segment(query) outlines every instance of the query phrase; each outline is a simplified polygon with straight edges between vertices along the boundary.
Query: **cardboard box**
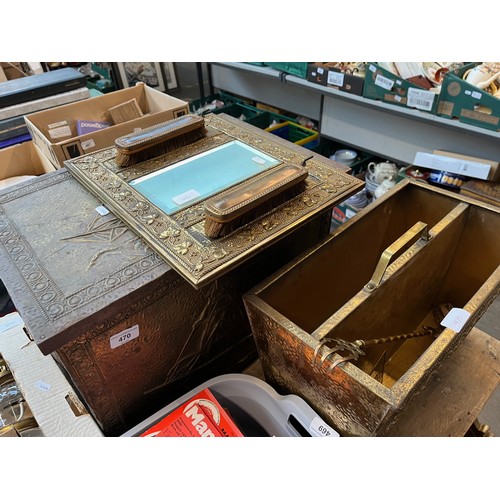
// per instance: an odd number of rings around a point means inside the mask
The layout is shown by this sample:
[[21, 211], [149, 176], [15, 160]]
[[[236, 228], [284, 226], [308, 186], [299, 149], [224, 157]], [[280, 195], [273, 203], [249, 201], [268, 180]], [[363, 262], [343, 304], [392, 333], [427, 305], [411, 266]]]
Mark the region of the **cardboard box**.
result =
[[[113, 145], [116, 138], [133, 132], [183, 115], [188, 113], [188, 103], [184, 101], [158, 91], [140, 82], [133, 87], [113, 92], [82, 102], [73, 103], [25, 116], [25, 120], [34, 142], [58, 169], [64, 165], [64, 161], [78, 156], [105, 148]], [[107, 122], [111, 121], [108, 109], [135, 98], [144, 114], [142, 117], [87, 134], [81, 137], [77, 135], [76, 120], [89, 120]], [[52, 131], [52, 138], [48, 131]]]
[[500, 131], [500, 99], [477, 87], [465, 81], [463, 77], [466, 72], [480, 63], [471, 63], [461, 67], [457, 70], [446, 73], [443, 82], [438, 105], [437, 114], [442, 117], [458, 119], [460, 122], [469, 124], [495, 131]]
[[434, 150], [432, 154], [464, 160], [466, 162], [473, 162], [482, 163], [490, 167], [487, 181], [488, 180], [500, 180], [500, 162], [466, 155], [459, 154], [457, 153], [439, 150]]
[[46, 158], [38, 147], [31, 141], [26, 142], [9, 147], [0, 150], [0, 182], [7, 179], [20, 176], [37, 176], [56, 170], [50, 161]]
[[330, 66], [330, 63], [320, 63], [316, 62], [308, 65], [307, 78], [308, 81], [314, 83], [324, 86], [330, 87], [357, 95], [363, 95], [364, 77], [343, 73], [337, 68]]
[[436, 114], [438, 106], [439, 95], [397, 75], [385, 69], [373, 62], [368, 62], [366, 66], [366, 75], [363, 90], [363, 97], [382, 101], [407, 108], [414, 108], [419, 110]]
[[485, 180], [495, 180], [498, 176], [500, 172], [494, 162], [489, 163], [461, 155], [434, 154], [423, 152], [416, 152], [413, 164], [416, 166], [427, 168], [434, 170], [438, 170], [473, 178]]
[[102, 432], [84, 406], [52, 357], [43, 355], [35, 343], [26, 334], [23, 321], [19, 314], [15, 312], [0, 318], [0, 354], [6, 362], [14, 378], [45, 437], [103, 437]]

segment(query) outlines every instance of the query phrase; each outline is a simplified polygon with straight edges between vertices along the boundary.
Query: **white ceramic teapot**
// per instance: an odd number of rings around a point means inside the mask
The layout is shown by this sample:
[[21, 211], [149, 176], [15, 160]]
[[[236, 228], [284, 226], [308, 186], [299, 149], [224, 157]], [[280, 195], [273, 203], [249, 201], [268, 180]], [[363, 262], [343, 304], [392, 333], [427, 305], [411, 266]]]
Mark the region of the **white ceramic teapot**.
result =
[[375, 183], [380, 184], [386, 179], [392, 178], [395, 179], [397, 175], [398, 171], [398, 167], [393, 163], [387, 161], [379, 163], [369, 162], [367, 169], [371, 173], [372, 179]]

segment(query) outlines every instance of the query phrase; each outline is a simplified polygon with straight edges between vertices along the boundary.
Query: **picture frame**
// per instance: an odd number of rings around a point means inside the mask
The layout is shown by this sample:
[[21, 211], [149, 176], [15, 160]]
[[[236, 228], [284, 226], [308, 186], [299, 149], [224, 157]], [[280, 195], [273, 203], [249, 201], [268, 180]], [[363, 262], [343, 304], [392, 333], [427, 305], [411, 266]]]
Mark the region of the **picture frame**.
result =
[[171, 91], [178, 89], [179, 87], [176, 68], [175, 63], [171, 62], [162, 62], [161, 65], [162, 65], [168, 90]]
[[151, 87], [161, 92], [178, 88], [177, 78], [174, 63], [148, 62], [116, 62], [114, 65], [114, 73], [118, 84], [121, 89], [132, 87], [138, 82], [142, 82]]

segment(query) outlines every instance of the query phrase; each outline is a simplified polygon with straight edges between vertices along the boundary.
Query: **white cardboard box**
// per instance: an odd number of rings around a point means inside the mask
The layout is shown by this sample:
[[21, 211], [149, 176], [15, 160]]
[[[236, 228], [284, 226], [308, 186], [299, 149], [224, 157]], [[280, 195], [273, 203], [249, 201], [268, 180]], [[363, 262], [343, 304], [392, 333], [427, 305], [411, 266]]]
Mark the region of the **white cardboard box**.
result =
[[413, 163], [414, 165], [435, 170], [445, 171], [451, 173], [484, 180], [491, 180], [494, 173], [493, 164], [489, 164], [483, 161], [480, 162], [471, 160], [466, 157], [458, 157], [446, 156], [442, 154], [436, 154], [421, 152], [417, 152]]
[[9, 366], [14, 378], [44, 435], [48, 437], [103, 437], [102, 432], [93, 418], [86, 410], [84, 406], [52, 357], [43, 355], [34, 341], [30, 339], [23, 328], [24, 324], [19, 314], [15, 312], [0, 318], [0, 353]]

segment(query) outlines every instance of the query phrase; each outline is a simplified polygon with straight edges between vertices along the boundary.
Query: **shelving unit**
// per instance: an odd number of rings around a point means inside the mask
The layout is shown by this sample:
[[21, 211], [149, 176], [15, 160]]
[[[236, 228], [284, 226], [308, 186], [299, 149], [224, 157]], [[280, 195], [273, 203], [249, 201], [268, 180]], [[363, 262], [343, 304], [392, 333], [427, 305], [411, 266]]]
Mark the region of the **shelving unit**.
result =
[[317, 120], [319, 124], [319, 131], [322, 136], [359, 148], [376, 155], [402, 163], [411, 164], [417, 151], [430, 152], [436, 149], [447, 150], [462, 154], [497, 160], [500, 156], [500, 132], [495, 132], [413, 109], [400, 107], [315, 84], [295, 76], [286, 74], [272, 68], [255, 66], [244, 63], [212, 62], [208, 64], [210, 86]]

